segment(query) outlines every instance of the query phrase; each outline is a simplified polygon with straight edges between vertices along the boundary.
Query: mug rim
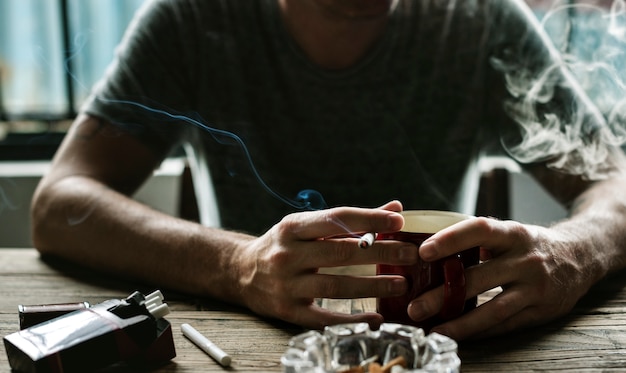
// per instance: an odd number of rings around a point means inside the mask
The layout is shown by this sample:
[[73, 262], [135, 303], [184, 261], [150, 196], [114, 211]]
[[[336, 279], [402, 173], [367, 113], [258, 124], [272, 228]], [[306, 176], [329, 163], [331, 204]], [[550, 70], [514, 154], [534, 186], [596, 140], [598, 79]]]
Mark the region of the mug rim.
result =
[[[399, 212], [404, 218], [404, 225], [399, 231], [409, 233], [418, 233], [433, 234], [441, 230], [457, 223], [471, 218], [471, 216], [469, 215], [457, 212], [442, 210], [407, 210]], [[428, 220], [420, 219], [420, 217], [428, 217]]]

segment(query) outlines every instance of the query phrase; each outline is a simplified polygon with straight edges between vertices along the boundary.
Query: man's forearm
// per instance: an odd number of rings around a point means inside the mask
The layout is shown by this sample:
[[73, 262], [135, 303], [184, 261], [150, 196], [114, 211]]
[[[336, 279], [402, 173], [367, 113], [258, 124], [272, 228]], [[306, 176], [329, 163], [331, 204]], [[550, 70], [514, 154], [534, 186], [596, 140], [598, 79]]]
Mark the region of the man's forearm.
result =
[[582, 250], [587, 250], [593, 256], [598, 277], [596, 281], [608, 274], [623, 269], [626, 265], [626, 177], [621, 177], [596, 182], [575, 200], [572, 206], [570, 219], [557, 224], [553, 228], [566, 232], [580, 241], [584, 246]]
[[237, 267], [232, 265], [232, 251], [238, 245], [242, 245], [251, 240], [251, 236], [204, 227], [196, 223], [182, 220], [151, 209], [88, 178], [72, 177], [47, 186], [44, 192], [36, 196], [36, 206], [33, 210], [33, 238], [35, 246], [41, 253], [57, 255], [95, 269], [121, 276], [126, 276], [169, 288], [202, 295], [208, 295], [239, 303], [236, 276]]

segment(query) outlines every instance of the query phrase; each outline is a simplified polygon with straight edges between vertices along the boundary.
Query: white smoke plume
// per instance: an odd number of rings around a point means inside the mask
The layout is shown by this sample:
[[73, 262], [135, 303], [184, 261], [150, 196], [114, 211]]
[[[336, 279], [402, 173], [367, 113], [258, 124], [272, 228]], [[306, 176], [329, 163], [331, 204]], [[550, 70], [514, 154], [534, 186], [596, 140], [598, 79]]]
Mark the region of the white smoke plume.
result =
[[[514, 98], [507, 104], [507, 111], [519, 125], [522, 137], [513, 141], [503, 137], [503, 145], [512, 156], [522, 163], [545, 161], [550, 167], [569, 173], [583, 176], [589, 179], [602, 179], [621, 168], [608, 160], [611, 153], [615, 159], [623, 159], [623, 152], [620, 148], [626, 141], [626, 4], [624, 0], [592, 1], [556, 0], [540, 19], [540, 28], [545, 32], [543, 36], [551, 40], [560, 56], [558, 62], [539, 71], [524, 67], [507, 65], [508, 61], [493, 59], [492, 63], [505, 74], [508, 90]], [[556, 91], [562, 88], [564, 81], [576, 81], [575, 91], [582, 99], [575, 103], [562, 105], [556, 109], [550, 108]]]

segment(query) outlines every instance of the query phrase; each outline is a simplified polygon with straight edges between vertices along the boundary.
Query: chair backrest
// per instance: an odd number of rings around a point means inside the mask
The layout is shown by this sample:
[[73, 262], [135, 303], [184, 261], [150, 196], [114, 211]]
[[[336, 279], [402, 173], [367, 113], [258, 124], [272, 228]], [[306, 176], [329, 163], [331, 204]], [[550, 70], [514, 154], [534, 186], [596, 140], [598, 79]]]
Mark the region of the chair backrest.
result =
[[188, 160], [189, 168], [191, 175], [192, 184], [198, 211], [198, 220], [203, 225], [213, 227], [221, 227], [219, 211], [211, 176], [210, 171], [203, 147], [203, 142], [196, 137], [192, 136], [183, 146]]

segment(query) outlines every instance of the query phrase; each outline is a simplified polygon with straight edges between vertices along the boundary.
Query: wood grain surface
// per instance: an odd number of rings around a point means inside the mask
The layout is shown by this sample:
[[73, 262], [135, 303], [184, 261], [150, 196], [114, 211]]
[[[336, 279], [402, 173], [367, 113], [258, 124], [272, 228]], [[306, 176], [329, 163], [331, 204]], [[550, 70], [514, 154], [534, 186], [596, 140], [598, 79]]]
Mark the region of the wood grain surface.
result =
[[[462, 342], [459, 348], [463, 372], [547, 371], [588, 372], [626, 372], [626, 274], [607, 279], [592, 289], [570, 314], [549, 324], [491, 339]], [[157, 372], [281, 372], [280, 358], [285, 351], [290, 338], [305, 331], [299, 327], [279, 321], [261, 318], [244, 309], [209, 299], [200, 299], [162, 289], [172, 312], [165, 318], [172, 324], [177, 355], [169, 364], [151, 370]], [[0, 249], [0, 335], [5, 336], [18, 330], [18, 304], [43, 304], [85, 301], [95, 304], [107, 299], [122, 298], [136, 290], [146, 293], [154, 289], [149, 286], [122, 279], [115, 279], [59, 261], [42, 259], [34, 249]], [[233, 362], [229, 369], [223, 368], [183, 336], [180, 330], [181, 323], [189, 323], [232, 356]], [[345, 312], [374, 311], [375, 299], [337, 300], [323, 299], [318, 302], [324, 307]], [[374, 270], [371, 266], [334, 269], [329, 272], [353, 275], [372, 275]], [[120, 364], [106, 369], [105, 372], [133, 372], [133, 368]], [[11, 372], [6, 354], [0, 353], [0, 372]], [[481, 301], [488, 300], [493, 293], [482, 296]]]

